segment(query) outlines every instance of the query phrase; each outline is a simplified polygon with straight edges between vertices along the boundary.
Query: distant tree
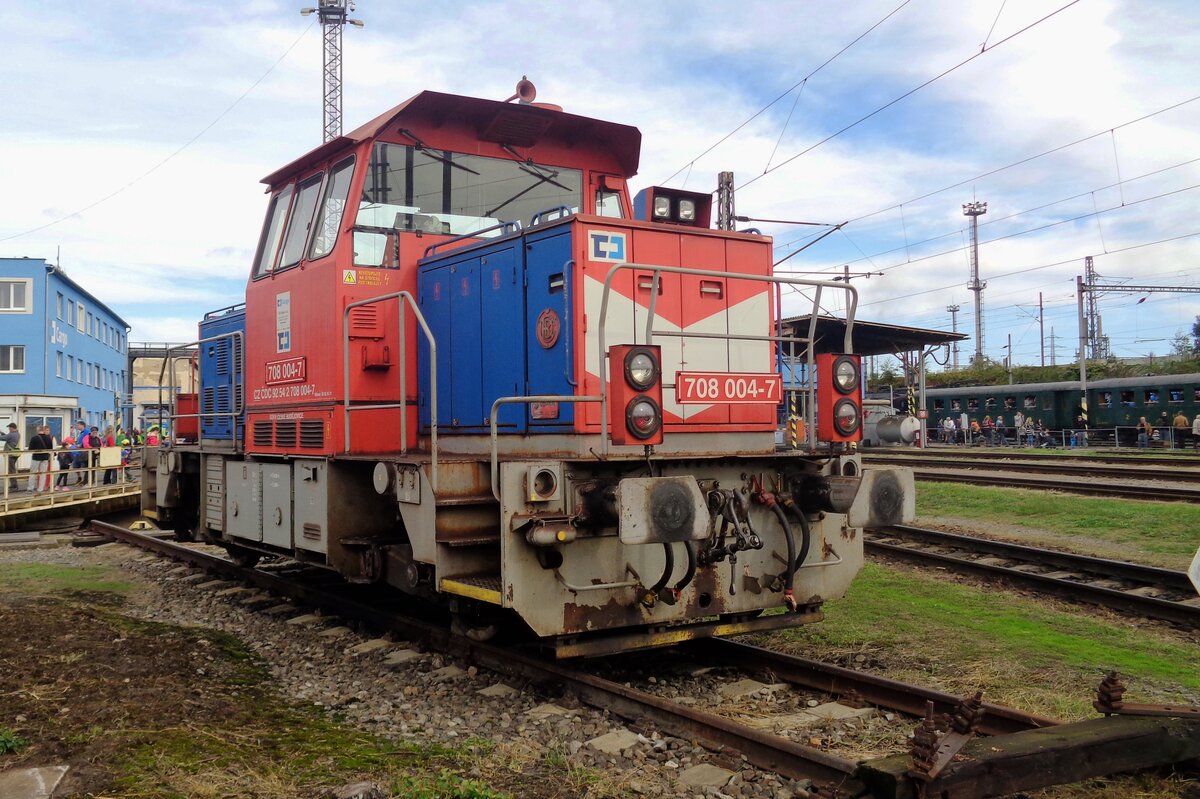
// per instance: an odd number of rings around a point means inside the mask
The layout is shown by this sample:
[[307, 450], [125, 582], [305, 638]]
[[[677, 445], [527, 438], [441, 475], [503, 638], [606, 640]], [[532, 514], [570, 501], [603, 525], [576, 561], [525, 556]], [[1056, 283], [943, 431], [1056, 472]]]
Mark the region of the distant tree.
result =
[[1180, 356], [1191, 356], [1196, 350], [1193, 339], [1182, 331], [1178, 331], [1170, 340], [1171, 351], [1173, 355]]
[[1195, 352], [1200, 352], [1200, 315], [1197, 315], [1193, 324], [1192, 328], [1193, 348]]

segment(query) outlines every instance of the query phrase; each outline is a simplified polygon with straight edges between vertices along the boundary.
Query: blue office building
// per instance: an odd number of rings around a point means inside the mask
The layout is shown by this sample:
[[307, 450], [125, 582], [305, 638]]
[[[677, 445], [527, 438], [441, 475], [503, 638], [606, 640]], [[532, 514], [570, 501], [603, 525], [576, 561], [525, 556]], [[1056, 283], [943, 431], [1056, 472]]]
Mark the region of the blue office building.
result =
[[0, 258], [0, 430], [15, 421], [22, 435], [22, 448], [28, 443], [38, 425], [48, 424], [57, 439], [78, 419], [101, 428], [122, 421], [122, 398], [126, 395], [128, 324], [55, 266], [37, 258]]

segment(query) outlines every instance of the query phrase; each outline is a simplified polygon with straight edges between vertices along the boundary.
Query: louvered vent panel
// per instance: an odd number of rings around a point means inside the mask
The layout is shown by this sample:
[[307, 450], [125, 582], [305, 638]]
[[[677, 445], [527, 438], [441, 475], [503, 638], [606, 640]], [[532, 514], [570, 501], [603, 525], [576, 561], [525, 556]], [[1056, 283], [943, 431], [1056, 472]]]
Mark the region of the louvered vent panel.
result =
[[300, 421], [300, 448], [323, 449], [324, 445], [324, 422], [320, 419], [306, 419]]
[[275, 435], [275, 446], [281, 448], [295, 448], [297, 440], [297, 425], [295, 420], [281, 420], [276, 422]]
[[365, 337], [379, 337], [381, 333], [379, 321], [379, 305], [369, 305], [351, 309], [349, 319], [350, 336]]
[[215, 364], [217, 375], [226, 375], [230, 374], [230, 346], [228, 341], [222, 340], [215, 345]]
[[267, 420], [254, 421], [253, 432], [253, 441], [255, 446], [264, 447], [268, 447], [272, 445], [272, 432], [273, 426], [271, 421]]

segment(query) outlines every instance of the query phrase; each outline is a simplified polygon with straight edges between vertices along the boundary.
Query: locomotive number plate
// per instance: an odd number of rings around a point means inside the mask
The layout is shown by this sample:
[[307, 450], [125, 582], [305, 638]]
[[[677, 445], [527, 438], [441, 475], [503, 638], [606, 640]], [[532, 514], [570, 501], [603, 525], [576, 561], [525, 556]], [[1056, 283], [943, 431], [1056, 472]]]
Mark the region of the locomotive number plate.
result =
[[303, 382], [306, 378], [306, 357], [299, 357], [283, 360], [270, 362], [266, 364], [265, 384], [271, 385], [294, 382]]
[[675, 381], [676, 399], [677, 404], [778, 404], [782, 397], [782, 379], [778, 373], [694, 372], [677, 372]]

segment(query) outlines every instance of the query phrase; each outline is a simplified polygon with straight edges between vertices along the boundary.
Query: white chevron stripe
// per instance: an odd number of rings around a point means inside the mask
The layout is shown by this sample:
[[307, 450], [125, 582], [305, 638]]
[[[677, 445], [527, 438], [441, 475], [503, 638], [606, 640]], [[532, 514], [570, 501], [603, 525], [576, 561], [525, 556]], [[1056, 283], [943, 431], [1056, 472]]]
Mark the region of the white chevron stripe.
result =
[[[772, 371], [769, 342], [658, 336], [654, 341], [661, 346], [664, 382], [671, 383], [677, 371]], [[764, 290], [743, 301], [688, 326], [683, 332], [719, 334], [769, 335], [769, 292]], [[606, 345], [644, 343], [647, 308], [615, 291], [610, 291], [606, 329]], [[585, 275], [583, 279], [587, 328], [585, 335], [585, 367], [588, 374], [594, 376], [606, 375], [598, 360], [600, 312], [604, 283]], [[713, 406], [709, 405], [680, 405], [676, 403], [674, 390], [666, 389], [663, 397], [664, 411], [685, 421]], [[680, 332], [682, 328], [657, 314], [654, 325], [655, 331]]]

